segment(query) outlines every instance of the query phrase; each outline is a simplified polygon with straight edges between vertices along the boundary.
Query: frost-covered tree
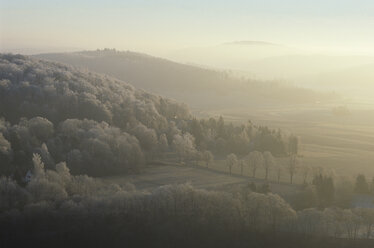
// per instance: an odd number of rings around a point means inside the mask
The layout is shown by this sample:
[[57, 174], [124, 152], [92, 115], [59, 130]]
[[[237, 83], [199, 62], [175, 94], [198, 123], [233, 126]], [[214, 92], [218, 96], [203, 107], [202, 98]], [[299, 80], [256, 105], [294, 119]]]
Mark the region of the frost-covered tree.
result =
[[265, 173], [265, 180], [269, 180], [268, 179], [269, 170], [274, 167], [276, 163], [274, 158], [270, 151], [265, 151], [263, 154], [264, 160], [263, 167], [264, 165]]
[[370, 208], [358, 208], [354, 210], [355, 214], [357, 214], [361, 219], [365, 228], [365, 236], [368, 240], [369, 239], [371, 238], [373, 234], [374, 220], [374, 209]]
[[232, 153], [228, 155], [226, 159], [226, 165], [228, 168], [230, 176], [232, 173], [232, 169], [238, 162], [237, 156], [234, 154]]
[[155, 149], [158, 144], [157, 135], [154, 129], [150, 128], [148, 128], [144, 125], [140, 123], [134, 127], [131, 131], [131, 132], [138, 140], [141, 146], [144, 150], [149, 152], [154, 149]]
[[240, 171], [241, 175], [243, 175], [244, 165], [245, 167], [246, 161], [242, 159], [238, 161], [238, 165], [240, 166]]
[[362, 220], [360, 216], [356, 214], [354, 210], [348, 209], [344, 209], [342, 212], [342, 217], [344, 225], [345, 230], [348, 238], [353, 240], [357, 239], [359, 233], [360, 227], [361, 229]]
[[290, 183], [293, 184], [293, 180], [295, 173], [296, 173], [299, 166], [299, 161], [296, 155], [291, 155], [289, 159], [289, 162], [287, 167], [289, 175], [290, 175]]
[[269, 193], [270, 194], [263, 194], [252, 192], [247, 195], [243, 204], [243, 213], [244, 217], [248, 224], [251, 229], [258, 231], [269, 230], [273, 232], [278, 232], [282, 224], [296, 217], [296, 213], [290, 206], [290, 205], [277, 195]]
[[210, 164], [214, 161], [214, 157], [212, 153], [209, 151], [205, 151], [202, 153], [202, 157], [205, 163], [207, 168], [209, 167], [209, 163]]
[[3, 155], [8, 156], [10, 154], [11, 150], [11, 145], [8, 140], [5, 139], [2, 133], [0, 133], [0, 153]]
[[178, 134], [174, 135], [172, 145], [177, 154], [178, 154], [180, 161], [187, 160], [191, 159], [194, 154], [195, 156], [196, 151], [195, 147], [194, 138], [191, 134], [187, 133], [181, 135]]
[[298, 212], [297, 227], [299, 232], [300, 232], [306, 235], [325, 235], [329, 234], [327, 233], [329, 229], [325, 223], [327, 221], [327, 217], [326, 217], [324, 212], [314, 208], [309, 208]]
[[303, 178], [303, 184], [306, 184], [307, 182], [308, 177], [310, 174], [312, 170], [309, 166], [305, 165], [304, 165], [300, 167], [301, 174]]
[[249, 155], [248, 157], [249, 167], [251, 168], [252, 172], [252, 176], [255, 177], [256, 177], [256, 173], [257, 169], [263, 166], [264, 162], [264, 158], [261, 152], [256, 151], [252, 151]]
[[275, 171], [276, 169], [276, 173], [278, 185], [280, 182], [281, 176], [284, 170], [284, 169], [281, 163], [277, 163], [276, 166]]
[[225, 122], [223, 117], [208, 120], [192, 118], [187, 106], [170, 99], [145, 92], [117, 79], [58, 63], [42, 60], [20, 55], [0, 54], [0, 161], [2, 165], [1, 172], [8, 175], [25, 174], [31, 166], [32, 153], [39, 153], [47, 169], [53, 168], [55, 161], [67, 161], [73, 174], [85, 173], [97, 176], [108, 174], [139, 171], [146, 160], [152, 158], [156, 152], [161, 153], [173, 150], [182, 159], [197, 160], [200, 151], [209, 150], [213, 155], [234, 153], [245, 156], [252, 149], [263, 151], [269, 150], [274, 155], [286, 155], [286, 141], [280, 132], [276, 132], [266, 127], [257, 127], [250, 122], [240, 125]]

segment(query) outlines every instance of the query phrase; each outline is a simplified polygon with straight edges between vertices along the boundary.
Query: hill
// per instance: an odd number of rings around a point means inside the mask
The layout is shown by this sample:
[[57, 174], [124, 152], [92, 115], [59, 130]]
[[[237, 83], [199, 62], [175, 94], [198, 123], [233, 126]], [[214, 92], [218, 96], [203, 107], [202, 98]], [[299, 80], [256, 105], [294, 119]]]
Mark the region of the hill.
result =
[[231, 45], [248, 46], [281, 46], [279, 45], [274, 43], [263, 41], [255, 41], [247, 40], [244, 40], [240, 41], [236, 41], [223, 43], [223, 45]]
[[327, 101], [334, 97], [332, 94], [324, 94], [307, 89], [283, 85], [277, 82], [271, 81], [261, 81], [236, 77], [230, 72], [203, 68], [174, 62], [168, 60], [128, 51], [124, 52], [108, 49], [103, 50], [68, 53], [41, 54], [34, 57], [56, 61], [109, 75], [130, 83], [136, 87], [144, 89], [151, 92], [174, 98], [180, 101], [188, 103], [192, 107], [202, 109], [211, 109], [237, 107], [258, 108], [265, 106], [281, 104], [311, 103]]
[[188, 161], [201, 159], [201, 152], [208, 150], [221, 156], [231, 153], [246, 155], [252, 150], [270, 151], [275, 155], [282, 155], [286, 153], [286, 138], [278, 131], [274, 131], [264, 127], [258, 127], [249, 122], [240, 126], [225, 123], [222, 117], [218, 119], [198, 120], [192, 117], [187, 106], [166, 98], [139, 90], [127, 83], [108, 76], [78, 69], [70, 66], [20, 55], [2, 54], [0, 58], [0, 161], [2, 165], [0, 169], [2, 174], [14, 174], [24, 175], [31, 166], [31, 158], [34, 152], [40, 154], [47, 167], [53, 167], [56, 162], [66, 161], [74, 174], [81, 173], [100, 176], [116, 173], [138, 172], [146, 162], [161, 156], [167, 152], [171, 152], [182, 160]]
[[24, 174], [31, 163], [32, 153], [40, 153], [46, 165], [54, 166], [54, 161], [67, 161], [74, 173], [105, 174], [122, 171], [137, 170], [144, 162], [145, 153], [158, 149], [160, 140], [165, 141], [165, 133], [170, 133], [169, 139], [173, 140], [173, 135], [181, 132], [175, 125], [174, 120], [190, 119], [189, 111], [187, 107], [174, 101], [139, 90], [124, 82], [105, 76], [89, 72], [84, 72], [69, 66], [18, 55], [0, 55], [0, 159], [3, 163], [0, 171], [7, 174], [19, 169]]

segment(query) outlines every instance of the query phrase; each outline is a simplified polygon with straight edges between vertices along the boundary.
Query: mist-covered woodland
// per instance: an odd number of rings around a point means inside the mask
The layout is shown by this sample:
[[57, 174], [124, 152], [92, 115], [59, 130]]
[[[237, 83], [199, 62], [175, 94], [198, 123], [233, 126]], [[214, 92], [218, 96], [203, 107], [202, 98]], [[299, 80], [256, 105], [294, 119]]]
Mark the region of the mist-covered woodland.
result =
[[1, 80], [0, 97], [1, 129], [2, 173], [26, 173], [31, 167], [31, 158], [33, 153], [40, 153], [48, 169], [56, 162], [66, 161], [73, 173], [84, 173], [90, 175], [103, 175], [130, 171], [135, 172], [140, 170], [146, 163], [158, 158], [167, 152], [173, 151], [182, 160], [200, 160], [204, 151], [210, 151], [218, 156], [233, 153], [243, 156], [254, 150], [269, 151], [274, 155], [283, 156], [287, 154], [290, 137], [283, 135], [280, 130], [271, 130], [266, 127], [256, 126], [250, 122], [239, 126], [224, 122], [224, 118], [197, 119], [192, 117], [186, 105], [139, 90], [119, 80], [89, 72], [85, 72], [61, 64], [34, 59], [18, 55], [1, 55], [0, 74]]
[[[372, 247], [374, 209], [362, 207], [350, 208], [355, 195], [369, 195], [373, 193], [374, 185], [361, 174], [354, 181], [336, 181], [332, 174], [323, 171], [320, 167], [311, 168], [301, 165], [302, 157], [298, 156], [299, 142], [297, 136], [256, 124], [250, 120], [237, 126], [219, 116], [206, 119], [194, 117], [186, 105], [170, 99], [145, 92], [112, 77], [61, 64], [20, 55], [2, 54], [0, 58], [0, 171], [0, 247], [15, 247], [36, 243], [41, 247], [91, 246], [130, 247], [314, 247], [350, 247], [356, 245]], [[197, 188], [190, 184], [174, 184], [139, 190], [130, 182], [123, 184], [109, 183], [100, 179], [107, 176], [143, 174], [156, 163], [173, 163], [178, 166], [211, 168], [218, 161], [223, 162], [226, 168], [223, 175], [248, 179], [247, 183], [229, 190], [210, 190]], [[297, 189], [297, 193], [287, 200], [272, 192], [274, 185], [286, 185]], [[281, 174], [287, 174], [287, 182], [280, 182]], [[259, 180], [259, 170], [264, 176], [260, 183], [249, 178]], [[300, 182], [294, 186], [296, 176]]]
[[195, 0], [182, 1], [168, 0], [141, 1], [137, 0], [63, 0], [0, 0], [0, 248], [83, 248], [369, 248], [374, 248], [374, 1], [335, 0], [321, 1], [269, 0], [231, 1]]

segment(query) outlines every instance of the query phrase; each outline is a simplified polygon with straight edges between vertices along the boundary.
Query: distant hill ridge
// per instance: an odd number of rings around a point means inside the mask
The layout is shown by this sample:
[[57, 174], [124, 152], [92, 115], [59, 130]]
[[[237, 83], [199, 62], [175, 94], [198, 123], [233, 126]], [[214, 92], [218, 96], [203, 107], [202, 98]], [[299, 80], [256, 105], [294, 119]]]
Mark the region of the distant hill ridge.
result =
[[237, 41], [222, 43], [225, 45], [244, 45], [242, 46], [249, 45], [266, 46], [281, 46], [281, 45], [274, 43], [264, 41], [260, 41], [244, 40], [240, 40], [242, 41]]
[[289, 104], [322, 102], [332, 98], [332, 94], [326, 94], [318, 93], [308, 89], [282, 85], [276, 82], [255, 80], [235, 77], [230, 72], [208, 69], [174, 62], [169, 60], [129, 51], [117, 51], [113, 49], [103, 49], [105, 50], [86, 51], [67, 53], [55, 53], [34, 55], [34, 57], [60, 62], [100, 73], [109, 75], [129, 83], [139, 88], [184, 102], [195, 108], [214, 108], [246, 106], [249, 107], [254, 106], [259, 107], [271, 104], [278, 104], [285, 103]]

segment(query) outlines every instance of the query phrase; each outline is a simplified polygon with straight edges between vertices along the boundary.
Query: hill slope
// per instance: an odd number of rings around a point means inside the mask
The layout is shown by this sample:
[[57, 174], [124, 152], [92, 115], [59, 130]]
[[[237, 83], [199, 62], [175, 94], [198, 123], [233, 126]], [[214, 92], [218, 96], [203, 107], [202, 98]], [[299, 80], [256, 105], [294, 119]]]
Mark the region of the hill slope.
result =
[[[34, 59], [20, 55], [0, 55], [0, 159], [3, 163], [0, 171], [14, 170], [15, 167], [26, 168], [30, 165], [32, 154], [36, 152], [41, 154], [46, 165], [53, 165], [55, 161], [67, 161], [74, 172], [97, 174], [134, 170], [144, 162], [144, 155], [158, 149], [160, 140], [167, 144], [166, 138], [173, 139], [173, 135], [181, 132], [175, 125], [174, 120], [190, 119], [189, 110], [185, 105], [139, 90], [124, 82], [105, 76], [89, 72], [84, 72], [72, 67], [52, 62]], [[164, 136], [169, 133], [169, 137]]]
[[331, 99], [332, 95], [319, 93], [305, 89], [282, 85], [275, 82], [269, 82], [237, 78], [226, 72], [208, 69], [177, 63], [167, 60], [133, 52], [121, 52], [106, 49], [108, 50], [89, 51], [70, 53], [46, 54], [35, 55], [36, 57], [60, 62], [110, 75], [130, 83], [136, 87], [177, 99], [187, 103], [191, 106], [197, 108], [227, 108], [240, 106], [250, 108], [255, 106], [257, 108], [274, 104], [287, 103], [313, 103], [317, 101], [323, 101]]
[[263, 151], [270, 151], [275, 155], [282, 155], [286, 153], [285, 137], [278, 131], [274, 131], [264, 127], [255, 127], [251, 122], [235, 127], [231, 124], [224, 123], [223, 117], [218, 119], [200, 120], [192, 118], [186, 105], [137, 89], [127, 83], [107, 76], [80, 70], [76, 68], [58, 63], [17, 55], [0, 55], [0, 165], [0, 173], [13, 174], [20, 170], [23, 175], [31, 165], [31, 158], [34, 152], [40, 154], [46, 166], [54, 167], [55, 162], [66, 161], [74, 173], [86, 173], [99, 176], [109, 174], [132, 171], [138, 171], [145, 162], [161, 156], [170, 151], [174, 157], [178, 155], [180, 160], [195, 161], [201, 158], [201, 152], [209, 150], [221, 156], [231, 153], [246, 155], [252, 150]]

